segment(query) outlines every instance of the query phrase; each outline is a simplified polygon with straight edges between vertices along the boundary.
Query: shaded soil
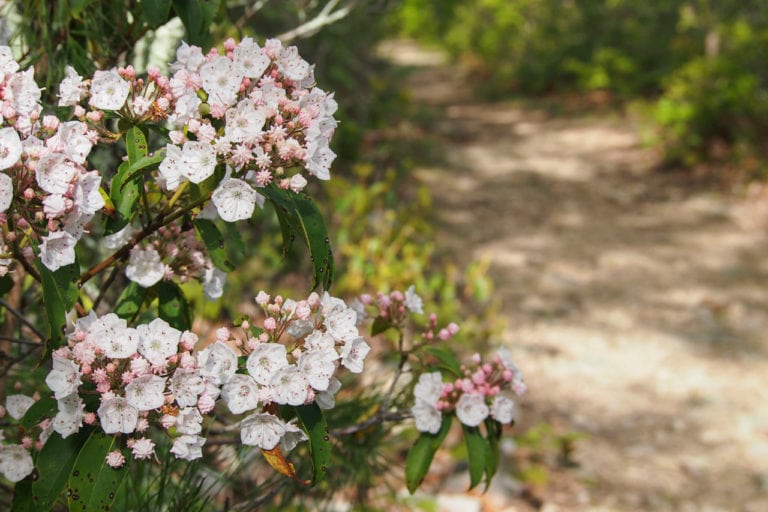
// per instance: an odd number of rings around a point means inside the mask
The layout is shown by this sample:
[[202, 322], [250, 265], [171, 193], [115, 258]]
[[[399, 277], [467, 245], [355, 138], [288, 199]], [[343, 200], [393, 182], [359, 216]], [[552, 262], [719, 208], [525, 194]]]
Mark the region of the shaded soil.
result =
[[[768, 511], [768, 215], [765, 200], [727, 193], [681, 172], [659, 171], [654, 153], [643, 147], [631, 117], [604, 109], [555, 116], [545, 110], [516, 103], [486, 103], [474, 98], [461, 72], [437, 55], [400, 41], [384, 47], [383, 52], [398, 64], [416, 68], [408, 80], [413, 101], [435, 112], [430, 134], [437, 142], [441, 163], [419, 169], [416, 176], [434, 192], [440, 243], [462, 264], [486, 256], [508, 323], [503, 339], [526, 376], [530, 391], [521, 403], [519, 432], [545, 421], [560, 435], [576, 434], [567, 462], [544, 456], [545, 477], [524, 482], [514, 470], [529, 464], [532, 450], [506, 446], [503, 473], [482, 501], [485, 510], [657, 510]], [[463, 484], [445, 482], [443, 492], [459, 491]]]

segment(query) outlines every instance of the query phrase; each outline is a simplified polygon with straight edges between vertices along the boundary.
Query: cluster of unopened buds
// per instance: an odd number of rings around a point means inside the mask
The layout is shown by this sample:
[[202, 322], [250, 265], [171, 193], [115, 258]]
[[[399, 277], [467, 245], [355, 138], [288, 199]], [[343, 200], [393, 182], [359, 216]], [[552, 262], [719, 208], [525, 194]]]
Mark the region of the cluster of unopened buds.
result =
[[[85, 425], [97, 425], [105, 434], [120, 434], [135, 459], [153, 458], [156, 446], [151, 436], [153, 426], [165, 431], [174, 440], [170, 450], [177, 458], [192, 460], [201, 457], [206, 438], [202, 436], [204, 419], [222, 402], [233, 415], [245, 415], [239, 422], [242, 444], [271, 450], [278, 446], [285, 453], [307, 438], [304, 432], [292, 422], [286, 422], [276, 414], [279, 405], [299, 406], [315, 403], [322, 409], [333, 409], [341, 382], [334, 376], [338, 367], [343, 366], [353, 373], [360, 373], [370, 348], [359, 334], [356, 324], [358, 315], [339, 298], [313, 293], [306, 300], [296, 301], [260, 292], [255, 299], [266, 315], [260, 328], [245, 320], [241, 326], [248, 334], [244, 340], [236, 337], [229, 328], [217, 330], [217, 341], [197, 351], [198, 337], [190, 331], [181, 332], [160, 318], [133, 328], [112, 312], [101, 317], [92, 314], [77, 321], [67, 345], [53, 352], [53, 367], [45, 380], [58, 404], [57, 414], [39, 426], [40, 434], [38, 440], [0, 446], [0, 472], [15, 483], [32, 471], [32, 460], [27, 449], [42, 446], [52, 431], [65, 438], [76, 433]], [[21, 419], [36, 399], [23, 395], [12, 395], [5, 406], [13, 418]], [[107, 456], [107, 463], [116, 467], [125, 463], [124, 457], [118, 449]]]
[[440, 430], [443, 414], [454, 412], [461, 423], [470, 427], [477, 427], [489, 417], [502, 424], [512, 423], [515, 418], [515, 403], [509, 395], [522, 395], [526, 390], [520, 371], [509, 358], [506, 350], [500, 350], [498, 355], [490, 362], [483, 363], [480, 354], [473, 355], [471, 366], [462, 365], [463, 376], [444, 383], [442, 373], [438, 371], [421, 374], [414, 388], [414, 404], [411, 410], [418, 430], [435, 434]]

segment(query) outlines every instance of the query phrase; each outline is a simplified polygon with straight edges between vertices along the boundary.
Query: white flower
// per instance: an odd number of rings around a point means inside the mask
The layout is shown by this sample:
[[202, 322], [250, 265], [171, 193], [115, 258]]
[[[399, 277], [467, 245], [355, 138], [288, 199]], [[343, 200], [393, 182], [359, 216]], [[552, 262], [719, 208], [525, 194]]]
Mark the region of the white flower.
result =
[[42, 241], [40, 245], [40, 258], [44, 265], [51, 271], [57, 271], [60, 267], [75, 263], [75, 247], [77, 240], [70, 234], [64, 231], [55, 231], [46, 236], [41, 237]]
[[212, 197], [212, 201], [216, 207], [219, 215], [225, 222], [232, 222], [248, 219], [252, 216], [256, 204], [263, 205], [264, 198], [259, 194], [244, 181], [237, 179], [226, 179], [221, 182], [213, 193]]
[[104, 206], [105, 202], [99, 190], [101, 183], [101, 178], [96, 170], [91, 172], [81, 173], [74, 188], [73, 199], [74, 204], [81, 213], [88, 214], [94, 214]]
[[307, 171], [316, 177], [321, 180], [330, 180], [330, 175], [329, 168], [336, 156], [334, 152], [328, 146], [328, 139], [324, 137], [319, 137], [309, 142], [306, 149], [305, 162]]
[[198, 360], [201, 367], [201, 373], [205, 376], [209, 377], [214, 384], [219, 385], [228, 382], [238, 369], [237, 355], [226, 343], [220, 342], [216, 342], [198, 354]]
[[286, 430], [285, 423], [279, 418], [271, 414], [265, 413], [255, 413], [243, 419], [240, 424], [241, 430], [241, 440], [243, 444], [251, 446], [257, 446], [265, 450], [272, 450], [279, 442]]
[[466, 425], [472, 427], [478, 426], [481, 423], [488, 417], [489, 409], [485, 401], [485, 396], [480, 394], [472, 393], [468, 394], [463, 394], [456, 405], [456, 415], [461, 422]]
[[58, 407], [58, 411], [52, 422], [53, 430], [60, 434], [63, 439], [72, 434], [76, 433], [82, 425], [84, 405], [81, 399], [77, 393], [76, 392], [57, 400]]
[[322, 351], [333, 350], [335, 346], [335, 341], [333, 337], [323, 331], [315, 330], [310, 335], [305, 338], [305, 346], [307, 350], [316, 351]]
[[186, 69], [190, 71], [197, 71], [205, 61], [205, 58], [200, 47], [194, 46], [189, 46], [186, 42], [182, 42], [176, 52], [177, 62], [171, 66], [171, 70], [175, 71], [179, 69]]
[[421, 297], [415, 293], [415, 287], [416, 286], [412, 285], [406, 290], [405, 295], [404, 305], [411, 313], [423, 314], [423, 301]]
[[334, 348], [327, 351], [311, 351], [302, 353], [299, 358], [298, 363], [299, 369], [310, 386], [314, 389], [319, 391], [323, 391], [327, 389], [331, 378], [336, 368], [335, 360], [339, 358]]
[[203, 64], [200, 70], [200, 74], [203, 79], [203, 89], [209, 94], [209, 103], [227, 106], [235, 103], [244, 76], [242, 68], [223, 56], [219, 56], [210, 61]]
[[187, 407], [196, 405], [199, 395], [204, 391], [204, 381], [198, 369], [193, 369], [177, 368], [171, 379], [171, 391], [180, 407]]
[[217, 163], [215, 150], [211, 144], [205, 142], [195, 141], [188, 141], [183, 144], [181, 155], [181, 164], [178, 168], [179, 172], [193, 183], [198, 184], [213, 175]]
[[254, 349], [248, 357], [246, 365], [250, 376], [258, 383], [264, 385], [269, 385], [276, 372], [288, 365], [285, 346], [277, 343], [260, 343]]
[[502, 395], [496, 395], [492, 403], [490, 410], [491, 417], [502, 424], [508, 424], [514, 421], [516, 414], [514, 401], [507, 397]]
[[107, 357], [112, 358], [128, 358], [137, 353], [139, 340], [140, 338], [136, 329], [127, 327], [120, 329], [114, 329], [107, 332], [105, 336], [96, 342], [96, 346], [102, 349]]
[[124, 105], [130, 91], [130, 84], [126, 81], [114, 70], [107, 71], [99, 70], [94, 73], [90, 91], [91, 97], [88, 103], [95, 108], [105, 110], [118, 110]]
[[177, 189], [181, 183], [183, 178], [180, 170], [182, 163], [182, 149], [173, 144], [166, 144], [166, 151], [165, 156], [158, 169], [163, 182], [166, 189], [171, 191]]
[[[314, 325], [312, 321], [308, 319], [304, 320], [299, 319], [291, 322], [286, 330], [287, 334], [293, 337], [298, 339], [310, 333], [314, 330]], [[333, 343], [333, 339], [331, 338], [331, 339]]]
[[138, 347], [138, 352], [146, 358], [151, 364], [159, 366], [164, 364], [167, 358], [178, 352], [178, 345], [182, 332], [170, 326], [167, 321], [160, 318], [155, 318], [151, 323], [139, 325], [137, 329], [140, 339]]
[[16, 130], [10, 127], [6, 127], [1, 129], [0, 130], [0, 170], [6, 169], [17, 163], [21, 157], [22, 151], [22, 146], [20, 138]]
[[5, 405], [7, 413], [14, 419], [19, 420], [25, 415], [27, 411], [35, 402], [33, 398], [29, 396], [21, 394], [15, 394], [7, 396]]
[[63, 216], [71, 206], [71, 201], [60, 194], [51, 194], [44, 198], [42, 202], [43, 206], [43, 210], [47, 218], [57, 218]]
[[79, 103], [86, 92], [86, 87], [81, 76], [76, 71], [72, 66], [67, 65], [65, 71], [65, 77], [59, 85], [59, 99], [58, 106], [73, 106]]
[[245, 77], [252, 78], [256, 78], [260, 77], [269, 65], [271, 61], [269, 57], [263, 53], [258, 44], [253, 41], [251, 37], [247, 37], [242, 39], [238, 47], [234, 49], [233, 56], [233, 60], [242, 70]]
[[136, 246], [131, 252], [130, 259], [125, 272], [127, 277], [146, 289], [161, 281], [165, 274], [165, 266], [156, 250], [152, 247], [142, 249]]
[[279, 370], [275, 374], [270, 382], [270, 387], [274, 401], [280, 404], [284, 404], [296, 406], [304, 404], [308, 397], [308, 384], [304, 376], [295, 365], [290, 365]]
[[243, 99], [236, 106], [228, 109], [225, 115], [225, 134], [229, 141], [234, 143], [245, 142], [258, 141], [263, 127], [266, 120], [266, 111], [262, 108], [257, 109], [254, 104], [250, 99]]
[[239, 414], [254, 409], [258, 406], [259, 398], [259, 389], [253, 378], [247, 375], [241, 374], [235, 374], [222, 388], [221, 395], [232, 413]]
[[125, 397], [128, 402], [140, 411], [146, 411], [160, 408], [165, 402], [164, 392], [166, 383], [166, 379], [157, 375], [144, 375], [135, 379], [128, 384], [125, 389]]
[[197, 407], [187, 407], [182, 409], [181, 409], [176, 417], [176, 428], [179, 433], [191, 435], [198, 434], [202, 431], [202, 427], [203, 417]]
[[13, 57], [12, 50], [7, 46], [0, 46], [0, 82], [4, 81], [6, 76], [16, 72], [20, 67]]
[[20, 481], [33, 472], [34, 466], [33, 459], [27, 450], [20, 445], [0, 445], [0, 472], [8, 480], [15, 483]]
[[357, 339], [346, 342], [341, 353], [342, 365], [348, 369], [353, 373], [358, 373], [362, 372], [363, 368], [364, 359], [370, 350], [370, 347], [362, 337], [355, 338]]
[[12, 179], [7, 175], [3, 173], [0, 173], [0, 213], [4, 212], [9, 208], [14, 196], [13, 185]]
[[36, 108], [41, 96], [41, 92], [34, 78], [34, 70], [30, 68], [25, 71], [13, 74], [7, 81], [5, 85], [4, 91], [5, 100], [9, 102], [17, 112], [25, 116], [30, 115]]
[[105, 433], [110, 434], [119, 432], [124, 433], [132, 433], [136, 429], [139, 411], [124, 398], [120, 397], [114, 397], [103, 400], [97, 412], [99, 417], [102, 429]]
[[153, 456], [154, 452], [155, 443], [151, 439], [147, 438], [141, 438], [134, 441], [131, 447], [132, 452], [135, 459], [148, 459]]
[[305, 188], [308, 182], [301, 174], [295, 174], [290, 178], [289, 183], [289, 187], [293, 192], [298, 193]]
[[440, 429], [442, 421], [442, 414], [435, 406], [417, 398], [414, 405], [411, 409], [411, 413], [413, 414], [417, 430], [434, 434], [436, 434]]
[[70, 160], [78, 164], [84, 164], [92, 148], [93, 144], [91, 140], [87, 135], [88, 127], [85, 123], [78, 121], [69, 121], [60, 124], [55, 134], [46, 141], [45, 145], [52, 151], [62, 153]]
[[67, 160], [64, 154], [48, 152], [42, 155], [35, 168], [35, 175], [38, 185], [45, 191], [49, 193], [62, 194], [66, 194], [69, 188], [69, 183], [78, 172], [75, 164]]
[[287, 453], [296, 447], [298, 443], [307, 440], [308, 438], [304, 431], [299, 428], [291, 422], [285, 423], [285, 432], [280, 441], [280, 448], [283, 454]]
[[102, 240], [103, 245], [108, 249], [114, 250], [119, 248], [126, 244], [131, 238], [133, 234], [133, 229], [130, 224], [129, 224], [117, 232], [103, 237]]
[[202, 457], [202, 447], [205, 443], [206, 439], [197, 435], [182, 435], [176, 439], [170, 451], [172, 453], [178, 458], [190, 461]]
[[338, 309], [334, 309], [331, 313], [326, 316], [324, 323], [326, 327], [326, 332], [338, 341], [345, 342], [353, 340], [359, 336], [356, 320], [357, 316], [356, 312], [350, 308], [345, 308], [342, 310]]
[[55, 399], [60, 399], [77, 392], [77, 390], [81, 382], [81, 374], [79, 366], [71, 360], [53, 355], [53, 368], [46, 377], [45, 381], [48, 386], [54, 393]]
[[277, 62], [278, 69], [287, 79], [295, 81], [300, 81], [306, 77], [309, 72], [310, 68], [309, 64], [299, 56], [297, 47], [293, 46], [287, 48], [283, 48], [280, 52]]
[[223, 295], [223, 291], [227, 275], [227, 273], [214, 267], [212, 268], [206, 268], [202, 283], [203, 285], [203, 290], [204, 294], [208, 300], [215, 300], [219, 298]]
[[442, 393], [444, 386], [441, 373], [439, 372], [421, 373], [418, 382], [414, 388], [414, 398], [435, 407]]
[[336, 377], [332, 377], [327, 390], [316, 393], [315, 397], [315, 401], [320, 408], [325, 410], [332, 409], [335, 405], [335, 395], [341, 387], [341, 383]]

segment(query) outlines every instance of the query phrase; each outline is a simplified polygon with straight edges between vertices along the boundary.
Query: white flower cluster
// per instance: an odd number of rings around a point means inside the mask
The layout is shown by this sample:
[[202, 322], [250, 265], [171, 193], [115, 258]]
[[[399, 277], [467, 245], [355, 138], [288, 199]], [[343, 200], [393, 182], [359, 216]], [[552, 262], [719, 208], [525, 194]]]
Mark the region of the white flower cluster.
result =
[[[249, 37], [236, 44], [232, 39], [225, 43], [226, 54], [222, 55], [214, 49], [205, 56], [199, 47], [183, 45], [177, 50], [177, 62], [171, 67], [175, 72], [170, 81], [173, 111], [169, 119], [175, 130], [171, 132], [172, 144], [167, 145], [165, 159], [160, 167], [160, 176], [168, 190], [175, 190], [185, 181], [199, 183], [212, 176], [218, 163], [225, 162], [231, 171], [213, 193], [212, 202], [219, 217], [228, 222], [250, 218], [256, 205], [263, 206], [263, 197], [253, 188], [264, 187], [290, 168], [304, 168], [310, 174], [322, 180], [330, 179], [329, 167], [335, 156], [328, 144], [338, 122], [332, 117], [337, 108], [333, 95], [314, 87], [313, 68], [298, 55], [296, 47], [283, 47], [278, 39], [267, 40], [263, 48]], [[308, 183], [300, 173], [281, 179], [280, 185], [298, 192]], [[218, 120], [222, 120], [225, 127], [217, 129]]]
[[53, 116], [46, 116], [41, 119], [40, 90], [34, 79], [32, 69], [21, 72], [8, 47], [2, 46], [0, 50], [0, 113], [2, 120], [0, 131], [0, 171], [0, 213], [6, 214], [15, 200], [21, 202], [24, 210], [32, 212], [32, 217], [17, 221], [22, 229], [27, 228], [29, 223], [41, 223], [41, 229], [48, 233], [40, 238], [40, 258], [49, 269], [54, 270], [75, 261], [74, 247], [83, 233], [84, 227], [98, 210], [105, 206], [99, 190], [101, 179], [97, 171], [88, 171], [84, 165], [97, 136], [85, 123], [78, 121], [61, 122]]
[[[355, 373], [361, 372], [370, 347], [359, 334], [356, 324], [357, 314], [342, 301], [327, 294], [322, 297], [313, 292], [306, 300], [296, 301], [259, 292], [256, 300], [266, 314], [262, 328], [243, 326], [251, 335], [245, 341], [237, 340], [227, 328], [217, 330], [217, 341], [200, 351], [194, 350], [199, 338], [190, 331], [181, 332], [160, 318], [133, 328], [115, 314], [97, 316], [93, 313], [77, 321], [66, 346], [54, 351], [51, 370], [45, 380], [58, 404], [56, 416], [39, 424], [40, 434], [36, 442], [26, 437], [22, 443], [0, 445], [0, 473], [13, 482], [21, 480], [34, 470], [29, 450], [33, 445], [39, 450], [52, 431], [65, 438], [77, 432], [85, 425], [98, 425], [106, 434], [120, 434], [135, 459], [152, 459], [156, 449], [150, 427], [158, 427], [174, 439], [171, 451], [177, 458], [191, 460], [201, 457], [205, 441], [204, 422], [221, 400], [232, 414], [246, 416], [239, 420], [241, 443], [269, 450], [279, 447], [284, 454], [308, 437], [293, 421], [286, 421], [278, 415], [278, 405], [297, 406], [314, 403], [325, 409], [332, 408], [341, 383], [334, 375], [340, 365]], [[20, 420], [36, 399], [23, 395], [11, 395], [0, 413]], [[118, 452], [108, 455], [107, 463], [117, 468], [126, 462]]]
[[438, 371], [421, 374], [414, 388], [414, 405], [411, 409], [417, 429], [422, 432], [437, 433], [440, 429], [443, 413], [454, 411], [460, 422], [471, 427], [477, 427], [489, 417], [500, 423], [507, 424], [515, 420], [515, 403], [508, 395], [509, 391], [520, 396], [526, 390], [520, 371], [509, 359], [505, 351], [500, 351], [498, 356], [490, 363], [483, 363], [477, 353], [473, 357], [473, 365], [469, 368], [463, 365], [464, 377], [451, 382], [443, 382], [443, 375]]

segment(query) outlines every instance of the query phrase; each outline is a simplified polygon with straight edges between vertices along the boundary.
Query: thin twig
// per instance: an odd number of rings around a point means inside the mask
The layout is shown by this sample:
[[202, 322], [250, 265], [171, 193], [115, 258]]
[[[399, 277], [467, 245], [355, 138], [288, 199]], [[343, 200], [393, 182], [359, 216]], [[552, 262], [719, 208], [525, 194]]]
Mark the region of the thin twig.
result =
[[35, 346], [38, 347], [40, 346], [40, 342], [29, 341], [27, 340], [16, 338], [0, 335], [0, 340], [9, 341], [9, 342], [18, 344]]
[[356, 433], [367, 429], [375, 425], [390, 421], [401, 421], [412, 416], [410, 412], [402, 411], [394, 411], [389, 413], [385, 412], [378, 413], [368, 419], [358, 424], [345, 427], [338, 428], [330, 431], [330, 435], [334, 437], [339, 437]]
[[35, 326], [28, 320], [24, 317], [22, 313], [9, 304], [4, 300], [0, 299], [0, 306], [2, 306], [10, 312], [15, 316], [30, 329], [42, 340], [46, 339], [46, 336]]
[[297, 39], [311, 36], [318, 32], [323, 27], [334, 23], [347, 16], [357, 4], [357, 0], [351, 0], [344, 6], [333, 12], [330, 12], [338, 5], [338, 0], [330, 0], [316, 16], [308, 21], [276, 37], [284, 43]]

